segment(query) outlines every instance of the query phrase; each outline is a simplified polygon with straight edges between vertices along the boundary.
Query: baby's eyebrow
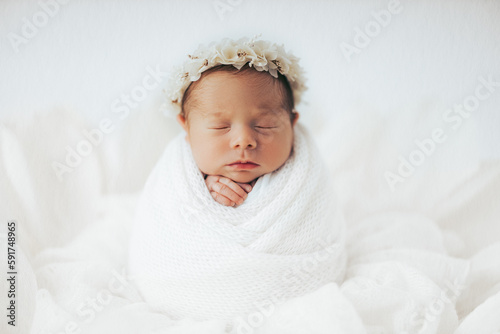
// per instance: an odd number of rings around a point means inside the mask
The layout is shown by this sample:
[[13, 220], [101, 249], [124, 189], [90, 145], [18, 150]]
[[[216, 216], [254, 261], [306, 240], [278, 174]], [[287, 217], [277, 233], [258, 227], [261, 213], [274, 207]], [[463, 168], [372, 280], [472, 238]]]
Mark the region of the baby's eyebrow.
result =
[[[266, 106], [262, 106], [257, 108], [258, 112], [256, 116], [258, 117], [270, 115], [277, 115], [281, 109], [277, 108], [273, 108]], [[202, 111], [200, 109], [200, 114], [201, 114], [203, 118], [220, 118], [225, 116], [226, 114], [225, 112], [219, 111], [212, 112]]]
[[265, 106], [257, 108], [260, 110], [258, 116], [262, 116], [269, 115], [269, 114], [274, 115], [278, 114], [280, 109], [273, 108]]
[[202, 114], [205, 118], [208, 117], [220, 117], [224, 115], [224, 113], [220, 112], [213, 112], [209, 113], [207, 112], [203, 112]]
[[205, 111], [200, 110], [199, 114], [201, 115], [203, 119], [212, 118], [219, 118], [224, 117], [225, 113], [220, 111], [213, 112]]

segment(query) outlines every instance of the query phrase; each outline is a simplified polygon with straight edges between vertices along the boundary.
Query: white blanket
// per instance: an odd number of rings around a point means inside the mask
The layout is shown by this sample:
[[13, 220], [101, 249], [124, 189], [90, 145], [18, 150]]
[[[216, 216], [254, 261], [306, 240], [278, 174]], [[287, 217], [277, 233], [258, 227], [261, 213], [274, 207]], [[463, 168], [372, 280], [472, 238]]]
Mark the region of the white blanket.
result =
[[[367, 132], [364, 151], [367, 158], [350, 142], [345, 143], [346, 151], [351, 151], [354, 163], [345, 164], [332, 175], [347, 217], [346, 246], [348, 259], [346, 273], [340, 283], [328, 283], [313, 292], [280, 304], [264, 305], [239, 320], [231, 333], [275, 334], [332, 333], [346, 334], [357, 333], [478, 333], [491, 334], [499, 331], [498, 311], [500, 303], [500, 261], [496, 255], [500, 249], [500, 242], [482, 245], [488, 232], [495, 241], [498, 211], [492, 203], [498, 198], [499, 164], [484, 164], [474, 175], [452, 176], [456, 186], [456, 195], [435, 203], [444, 212], [449, 212], [451, 221], [444, 229], [432, 215], [417, 204], [428, 192], [417, 192], [402, 199], [407, 209], [391, 210], [376, 201], [382, 196], [366, 183], [369, 176], [360, 169], [357, 174], [347, 173], [357, 166], [375, 166], [385, 145], [368, 140], [373, 137]], [[0, 333], [26, 333], [41, 334], [78, 332], [84, 334], [114, 333], [131, 334], [139, 333], [174, 334], [185, 333], [229, 334], [224, 320], [216, 321], [175, 320], [168, 315], [152, 311], [124, 270], [126, 263], [134, 211], [138, 201], [138, 195], [113, 194], [99, 197], [87, 191], [94, 177], [90, 168], [82, 166], [81, 170], [66, 176], [73, 181], [59, 184], [57, 201], [68, 207], [66, 215], [61, 210], [49, 221], [39, 210], [28, 216], [8, 205], [3, 217], [19, 217], [19, 241], [16, 258], [19, 262], [18, 296], [19, 326], [11, 329], [4, 321], [0, 326]], [[40, 184], [16, 183], [17, 179], [31, 181], [23, 172], [29, 168], [36, 170], [48, 165], [48, 172], [31, 175], [53, 176], [49, 162], [57, 156], [58, 146], [51, 142], [36, 140], [37, 146], [21, 145], [23, 136], [6, 136], [0, 127], [1, 146], [0, 182], [11, 200], [18, 199], [24, 208], [30, 208], [30, 198], [46, 199], [45, 185], [52, 183], [43, 179]], [[59, 115], [34, 120], [32, 127], [25, 127], [27, 133], [58, 133], [47, 124], [72, 124]], [[86, 203], [94, 199], [101, 205], [95, 219], [90, 219], [82, 231], [75, 229], [75, 219], [93, 213]], [[70, 235], [64, 229], [71, 230], [75, 238], [67, 238], [64, 246], [45, 245], [39, 231], [45, 231], [45, 235]], [[306, 262], [287, 277], [301, 283], [308, 279], [313, 262]], [[257, 200], [268, 190], [262, 181], [252, 192], [245, 205]], [[483, 249], [470, 257], [459, 255], [462, 243], [468, 250]], [[5, 231], [0, 231], [0, 248], [7, 249]], [[68, 204], [83, 198], [80, 211]], [[27, 156], [27, 163], [19, 159], [27, 152], [43, 152]], [[0, 296], [0, 304], [7, 305], [7, 293]], [[7, 192], [11, 184], [22, 196]], [[0, 267], [6, 267], [7, 257], [0, 257]], [[422, 183], [422, 189], [431, 192], [430, 183]], [[337, 164], [348, 159], [335, 154]], [[5, 291], [7, 280], [1, 280], [0, 290]], [[140, 159], [130, 167], [139, 168]], [[477, 247], [469, 248], [476, 238]], [[353, 205], [351, 198], [358, 200]]]
[[176, 318], [188, 317], [199, 320], [212, 319], [230, 320], [271, 304], [309, 293], [330, 282], [342, 282], [345, 273], [344, 220], [336, 208], [328, 173], [308, 132], [300, 123], [295, 129], [294, 149], [286, 163], [275, 172], [261, 176], [245, 202], [237, 208], [223, 206], [213, 200], [205, 184], [204, 179], [194, 160], [183, 132], [169, 144], [148, 180], [141, 198], [131, 236], [129, 270], [145, 300], [157, 310]]

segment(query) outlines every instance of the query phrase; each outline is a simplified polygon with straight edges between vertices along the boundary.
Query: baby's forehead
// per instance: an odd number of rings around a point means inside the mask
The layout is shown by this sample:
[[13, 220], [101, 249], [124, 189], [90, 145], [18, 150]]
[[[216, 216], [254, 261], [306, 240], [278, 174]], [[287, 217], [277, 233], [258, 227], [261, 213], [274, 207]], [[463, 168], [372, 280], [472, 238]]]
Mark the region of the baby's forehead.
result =
[[185, 110], [189, 110], [189, 113], [193, 112], [203, 119], [212, 118], [221, 118], [228, 117], [232, 112], [244, 110], [246, 112], [261, 117], [281, 116], [282, 110], [286, 114], [288, 109], [283, 109], [288, 107], [286, 95], [283, 91], [282, 83], [279, 82], [268, 73], [263, 73], [252, 69], [242, 73], [213, 72], [201, 77], [198, 81], [194, 82], [190, 88], [188, 98], [184, 101]]

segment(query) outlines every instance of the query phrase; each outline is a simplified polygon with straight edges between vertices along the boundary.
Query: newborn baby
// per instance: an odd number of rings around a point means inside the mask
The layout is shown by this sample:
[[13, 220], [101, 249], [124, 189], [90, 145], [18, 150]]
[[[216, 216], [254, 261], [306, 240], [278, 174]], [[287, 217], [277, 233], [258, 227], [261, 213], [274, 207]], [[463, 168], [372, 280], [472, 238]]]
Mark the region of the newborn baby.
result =
[[221, 204], [231, 206], [242, 204], [258, 178], [263, 175], [275, 171], [285, 163], [292, 151], [294, 135], [293, 129], [300, 115], [294, 109], [293, 93], [285, 77], [281, 75], [277, 79], [264, 71], [260, 72], [246, 65], [239, 70], [230, 65], [219, 65], [204, 72], [199, 80], [192, 83], [185, 93], [182, 103], [182, 111], [176, 118], [187, 133], [186, 139], [190, 144], [195, 161], [204, 175], [207, 186], [214, 199]]
[[221, 319], [234, 328], [244, 327], [245, 315], [267, 306], [314, 291], [330, 282], [341, 282], [345, 271], [344, 222], [336, 207], [327, 169], [306, 128], [297, 122], [299, 117], [295, 107], [305, 86], [297, 58], [285, 52], [283, 48], [269, 42], [242, 39], [237, 41], [227, 40], [196, 51], [171, 81], [168, 106], [173, 110], [184, 131], [169, 143], [150, 175], [140, 198], [130, 240], [128, 270], [148, 306], [175, 319], [190, 318], [198, 320]]

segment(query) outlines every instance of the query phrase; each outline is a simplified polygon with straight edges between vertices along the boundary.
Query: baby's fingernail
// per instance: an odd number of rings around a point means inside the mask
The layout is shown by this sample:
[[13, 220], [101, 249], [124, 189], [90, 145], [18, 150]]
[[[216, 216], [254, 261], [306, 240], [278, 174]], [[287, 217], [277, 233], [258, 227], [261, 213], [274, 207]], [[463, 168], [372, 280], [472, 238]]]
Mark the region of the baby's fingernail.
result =
[[236, 204], [237, 203], [231, 202], [231, 206], [234, 207]]

